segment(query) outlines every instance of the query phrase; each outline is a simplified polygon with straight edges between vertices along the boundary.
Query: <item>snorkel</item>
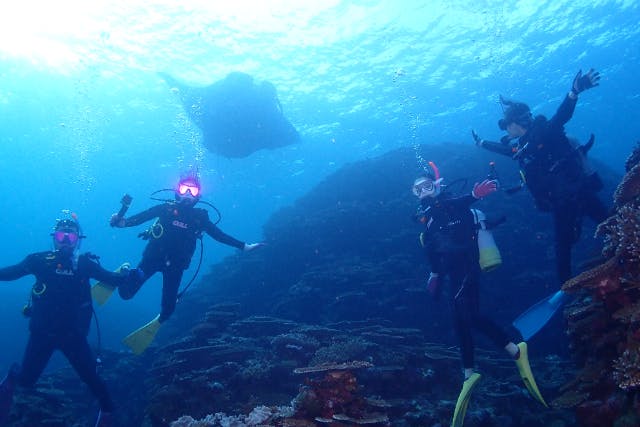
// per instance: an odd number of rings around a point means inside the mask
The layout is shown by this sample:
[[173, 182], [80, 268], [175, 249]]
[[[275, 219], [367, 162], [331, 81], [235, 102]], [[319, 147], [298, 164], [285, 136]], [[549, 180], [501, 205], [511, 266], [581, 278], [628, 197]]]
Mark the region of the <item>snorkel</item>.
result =
[[443, 180], [443, 179], [440, 175], [439, 169], [438, 168], [433, 161], [429, 161], [428, 164], [432, 171], [432, 173], [430, 174], [433, 178], [434, 183], [436, 190], [436, 197], [439, 193], [440, 195], [441, 188], [441, 184]]

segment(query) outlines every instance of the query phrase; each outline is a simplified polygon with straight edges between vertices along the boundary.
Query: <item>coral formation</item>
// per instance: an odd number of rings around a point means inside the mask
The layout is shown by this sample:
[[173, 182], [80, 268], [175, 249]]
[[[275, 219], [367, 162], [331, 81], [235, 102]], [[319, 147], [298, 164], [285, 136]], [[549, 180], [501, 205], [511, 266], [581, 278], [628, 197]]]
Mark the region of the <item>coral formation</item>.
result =
[[306, 368], [303, 372], [312, 373], [322, 372], [326, 374], [320, 379], [307, 379], [298, 396], [294, 399], [295, 417], [330, 424], [334, 421], [342, 421], [356, 424], [387, 425], [389, 418], [384, 414], [370, 411], [369, 401], [360, 395], [360, 388], [356, 378], [350, 369], [371, 367], [370, 362], [355, 362]]
[[[636, 163], [633, 167], [630, 168], [615, 192], [614, 198], [616, 205], [620, 206], [635, 199], [640, 191], [640, 163]], [[630, 164], [627, 165], [629, 168]]]
[[320, 372], [330, 371], [349, 370], [353, 369], [373, 367], [372, 363], [364, 361], [354, 361], [352, 362], [341, 363], [335, 364], [326, 364], [307, 367], [299, 368], [294, 369], [293, 373], [299, 374], [303, 373]]
[[628, 423], [635, 425], [640, 424], [640, 322], [640, 162], [640, 147], [639, 145], [626, 163], [627, 172], [614, 194], [615, 213], [597, 227], [596, 235], [604, 238], [603, 256], [604, 262], [566, 282], [562, 289], [579, 297], [565, 311], [574, 356], [583, 366], [574, 381], [563, 388], [564, 393], [553, 402], [556, 407], [575, 407], [577, 420], [584, 426], [610, 426]]

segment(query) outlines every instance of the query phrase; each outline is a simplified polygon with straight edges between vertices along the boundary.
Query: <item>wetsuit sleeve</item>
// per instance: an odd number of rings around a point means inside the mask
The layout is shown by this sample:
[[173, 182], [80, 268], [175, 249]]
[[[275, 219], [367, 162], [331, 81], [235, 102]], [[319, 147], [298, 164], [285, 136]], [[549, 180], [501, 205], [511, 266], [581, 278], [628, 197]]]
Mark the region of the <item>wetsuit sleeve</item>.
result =
[[10, 281], [18, 279], [27, 275], [32, 274], [30, 266], [29, 257], [27, 257], [21, 262], [17, 264], [0, 269], [0, 281]]
[[516, 153], [517, 149], [509, 144], [504, 144], [501, 142], [490, 141], [486, 140], [482, 140], [479, 146], [489, 151], [506, 156], [512, 157]]
[[210, 236], [214, 239], [222, 243], [242, 250], [244, 247], [245, 243], [236, 239], [233, 237], [225, 233], [209, 220], [208, 219], [205, 223], [204, 231]]
[[577, 97], [573, 99], [567, 95], [553, 117], [549, 121], [551, 127], [560, 128], [564, 126], [572, 117], [577, 103]]
[[132, 216], [124, 219], [124, 227], [129, 227], [136, 226], [155, 218], [159, 217], [162, 213], [166, 206], [167, 205], [157, 205], [146, 210]]
[[114, 272], [104, 269], [101, 265], [94, 261], [88, 258], [83, 256], [86, 267], [88, 269], [90, 277], [97, 280], [108, 284], [115, 287], [119, 286], [127, 281], [130, 273], [118, 273]]

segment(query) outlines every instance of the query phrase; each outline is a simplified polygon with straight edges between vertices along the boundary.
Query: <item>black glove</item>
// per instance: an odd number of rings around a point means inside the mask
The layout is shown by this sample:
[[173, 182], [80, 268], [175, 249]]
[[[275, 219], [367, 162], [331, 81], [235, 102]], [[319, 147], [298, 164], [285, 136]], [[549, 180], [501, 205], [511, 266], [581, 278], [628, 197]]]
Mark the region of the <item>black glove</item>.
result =
[[126, 271], [125, 269], [121, 270], [122, 271], [127, 275], [127, 281], [138, 283], [144, 280], [145, 275], [143, 270], [139, 268], [135, 268], [131, 269], [127, 267]]
[[114, 213], [111, 217], [109, 222], [111, 227], [123, 228], [125, 224], [125, 222], [124, 217], [120, 216], [119, 213]]
[[588, 142], [582, 145], [577, 146], [575, 149], [581, 156], [586, 157], [588, 153], [593, 146], [595, 141], [595, 137], [594, 134], [591, 134], [589, 139]]
[[479, 135], [474, 131], [476, 130], [471, 130], [471, 133], [476, 145], [478, 146], [482, 146], [484, 141], [484, 140], [479, 137]]
[[577, 95], [585, 90], [592, 88], [599, 85], [600, 73], [594, 70], [595, 69], [591, 69], [584, 75], [582, 75], [582, 70], [579, 71], [574, 78], [571, 90], [575, 95]]

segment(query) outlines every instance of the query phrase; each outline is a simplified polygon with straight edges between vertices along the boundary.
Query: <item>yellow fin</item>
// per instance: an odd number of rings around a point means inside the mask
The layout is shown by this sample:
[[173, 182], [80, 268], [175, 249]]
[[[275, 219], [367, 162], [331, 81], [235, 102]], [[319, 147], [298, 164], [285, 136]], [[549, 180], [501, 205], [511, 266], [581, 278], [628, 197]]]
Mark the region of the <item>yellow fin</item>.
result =
[[112, 294], [115, 288], [107, 284], [102, 282], [98, 282], [92, 286], [91, 291], [91, 295], [93, 299], [97, 304], [101, 306], [105, 304]]
[[[105, 304], [112, 294], [116, 288], [106, 283], [102, 282], [97, 282], [92, 286], [91, 290], [91, 294], [93, 299], [97, 304], [101, 306]], [[127, 261], [118, 267], [114, 272], [118, 273], [124, 268], [128, 268], [131, 266]]]
[[528, 358], [528, 348], [526, 342], [522, 342], [518, 344], [519, 351], [520, 349], [519, 358], [515, 362], [518, 368], [521, 377], [527, 389], [532, 397], [546, 407], [548, 407], [539, 390], [531, 370]]
[[477, 373], [473, 373], [468, 379], [464, 381], [462, 389], [458, 398], [454, 412], [454, 415], [452, 420], [451, 427], [462, 427], [466, 413], [469, 401], [471, 394], [481, 377], [481, 375]]
[[145, 351], [148, 346], [152, 343], [161, 325], [158, 315], [150, 322], [133, 332], [123, 339], [123, 343], [128, 346], [132, 350], [134, 354], [138, 355]]

